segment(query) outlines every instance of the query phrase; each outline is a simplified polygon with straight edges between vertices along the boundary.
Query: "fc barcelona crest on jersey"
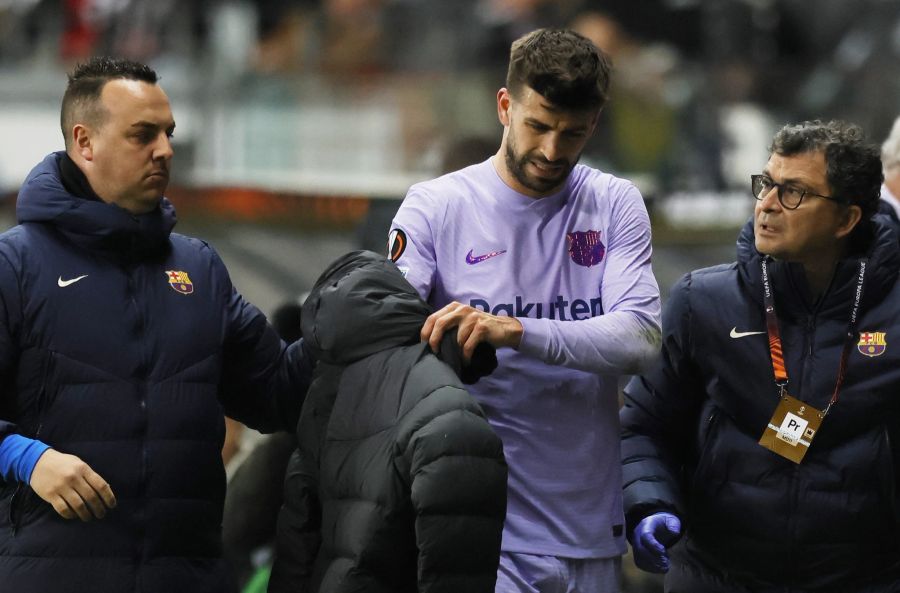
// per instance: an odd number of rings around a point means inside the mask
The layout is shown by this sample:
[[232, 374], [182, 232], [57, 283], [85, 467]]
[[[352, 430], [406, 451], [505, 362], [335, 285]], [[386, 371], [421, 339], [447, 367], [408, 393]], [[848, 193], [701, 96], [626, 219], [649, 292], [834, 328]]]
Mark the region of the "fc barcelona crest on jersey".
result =
[[601, 231], [588, 230], [571, 232], [566, 234], [568, 252], [573, 261], [579, 265], [589, 267], [600, 263], [604, 257], [605, 251], [605, 247], [601, 241]]
[[176, 291], [182, 294], [191, 294], [193, 291], [193, 285], [189, 277], [187, 272], [174, 270], [170, 270], [165, 272], [170, 286]]
[[881, 355], [886, 349], [886, 332], [860, 332], [860, 338], [857, 346], [860, 353], [867, 356], [872, 357]]

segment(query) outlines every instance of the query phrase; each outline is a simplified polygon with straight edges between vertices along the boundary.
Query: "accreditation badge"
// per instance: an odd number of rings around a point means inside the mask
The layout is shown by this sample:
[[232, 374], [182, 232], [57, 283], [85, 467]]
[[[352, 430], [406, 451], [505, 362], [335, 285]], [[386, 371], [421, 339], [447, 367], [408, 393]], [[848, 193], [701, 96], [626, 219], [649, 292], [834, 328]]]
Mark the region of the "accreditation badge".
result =
[[817, 409], [785, 393], [782, 397], [759, 442], [764, 447], [783, 457], [799, 464], [805, 455], [824, 418], [824, 413]]

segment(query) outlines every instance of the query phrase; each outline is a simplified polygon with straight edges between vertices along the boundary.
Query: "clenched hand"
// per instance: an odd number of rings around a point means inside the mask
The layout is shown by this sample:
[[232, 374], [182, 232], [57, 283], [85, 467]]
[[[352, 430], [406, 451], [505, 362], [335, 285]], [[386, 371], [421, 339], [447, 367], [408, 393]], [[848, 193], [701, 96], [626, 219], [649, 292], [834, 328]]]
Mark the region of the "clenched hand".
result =
[[421, 339], [428, 342], [433, 352], [438, 352], [441, 339], [446, 332], [454, 327], [458, 327], [457, 334], [458, 342], [461, 347], [464, 360], [469, 362], [478, 343], [487, 342], [496, 348], [503, 347], [518, 348], [523, 332], [522, 324], [515, 317], [496, 316], [455, 301], [445, 306], [428, 317], [421, 331]]
[[103, 518], [107, 510], [116, 507], [116, 499], [108, 483], [87, 464], [76, 456], [61, 453], [49, 448], [40, 457], [32, 473], [30, 485], [37, 495], [52, 505], [55, 511], [65, 519], [73, 519], [77, 517], [84, 521]]

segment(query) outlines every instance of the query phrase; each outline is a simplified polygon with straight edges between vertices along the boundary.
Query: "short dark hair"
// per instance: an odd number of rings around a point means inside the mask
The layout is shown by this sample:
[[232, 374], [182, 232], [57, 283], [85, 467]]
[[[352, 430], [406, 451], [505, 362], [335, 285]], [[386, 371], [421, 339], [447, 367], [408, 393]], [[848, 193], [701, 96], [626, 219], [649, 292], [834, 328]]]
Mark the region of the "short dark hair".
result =
[[523, 86], [530, 87], [553, 104], [566, 109], [582, 110], [603, 108], [608, 99], [608, 92], [612, 67], [610, 58], [587, 38], [571, 30], [555, 29], [538, 29], [512, 42], [506, 87], [513, 96], [518, 96]]
[[821, 151], [824, 155], [826, 166], [826, 178], [833, 196], [846, 200], [862, 208], [862, 221], [868, 222], [877, 210], [883, 178], [879, 147], [866, 142], [863, 130], [857, 125], [837, 120], [827, 121], [813, 120], [784, 126], [776, 133], [768, 152], [786, 156]]
[[68, 84], [62, 100], [60, 120], [61, 129], [68, 148], [70, 140], [68, 136], [73, 126], [80, 121], [102, 126], [106, 113], [100, 102], [101, 92], [108, 81], [116, 79], [138, 80], [151, 84], [157, 84], [158, 76], [154, 70], [142, 63], [105, 57], [96, 57], [85, 63], [77, 65], [68, 76]]

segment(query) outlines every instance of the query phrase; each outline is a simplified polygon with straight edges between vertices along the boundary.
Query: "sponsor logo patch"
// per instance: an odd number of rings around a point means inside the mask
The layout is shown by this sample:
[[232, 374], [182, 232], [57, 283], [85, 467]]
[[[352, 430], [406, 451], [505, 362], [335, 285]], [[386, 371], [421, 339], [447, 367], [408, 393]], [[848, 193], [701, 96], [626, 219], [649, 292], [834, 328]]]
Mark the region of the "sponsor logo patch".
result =
[[522, 317], [558, 319], [563, 321], [588, 319], [603, 314], [602, 300], [600, 296], [588, 299], [575, 299], [567, 298], [562, 295], [557, 295], [556, 299], [548, 302], [528, 302], [520, 295], [514, 296], [514, 302], [496, 302], [492, 304], [483, 299], [476, 298], [470, 299], [469, 305], [475, 308], [494, 315], [506, 315], [510, 317]]
[[873, 357], [882, 355], [886, 349], [886, 332], [860, 332], [860, 338], [857, 347], [859, 352], [866, 356]]
[[174, 270], [169, 270], [165, 272], [170, 286], [177, 292], [184, 294], [191, 294], [194, 288], [187, 272]]
[[602, 260], [605, 254], [605, 247], [600, 240], [601, 236], [601, 231], [587, 230], [589, 231], [575, 231], [566, 235], [568, 252], [571, 258], [576, 264], [587, 267], [599, 264]]
[[397, 229], [391, 229], [388, 240], [388, 257], [395, 263], [402, 255], [407, 245], [407, 238], [403, 230]]

